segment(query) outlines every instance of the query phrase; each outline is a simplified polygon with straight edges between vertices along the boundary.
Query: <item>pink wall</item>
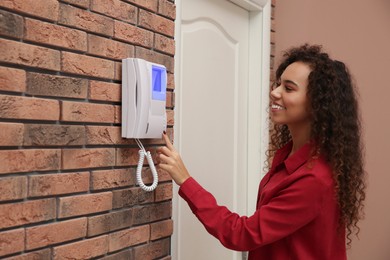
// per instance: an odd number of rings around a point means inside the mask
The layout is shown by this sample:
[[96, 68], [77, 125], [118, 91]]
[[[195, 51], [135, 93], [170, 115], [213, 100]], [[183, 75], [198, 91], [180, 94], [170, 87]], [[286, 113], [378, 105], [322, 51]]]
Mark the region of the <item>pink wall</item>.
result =
[[347, 63], [359, 87], [360, 99], [364, 128], [364, 136], [366, 148], [366, 167], [369, 185], [367, 190], [366, 211], [366, 218], [361, 223], [360, 239], [355, 239], [349, 254], [349, 259], [356, 260], [386, 260], [390, 259], [390, 172], [388, 167], [390, 160], [390, 108], [389, 104], [390, 98], [390, 1], [386, 0], [342, 0], [315, 1], [311, 0], [295, 0], [293, 1], [277, 1], [276, 8], [276, 67], [279, 63], [281, 52], [287, 48], [307, 42], [322, 44], [327, 51], [334, 57]]

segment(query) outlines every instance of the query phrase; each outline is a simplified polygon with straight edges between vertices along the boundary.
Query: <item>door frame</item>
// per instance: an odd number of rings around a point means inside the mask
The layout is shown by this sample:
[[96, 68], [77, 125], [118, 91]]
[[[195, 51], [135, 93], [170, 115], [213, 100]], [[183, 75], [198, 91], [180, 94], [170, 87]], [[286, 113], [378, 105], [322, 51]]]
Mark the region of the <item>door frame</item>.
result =
[[[271, 49], [270, 45], [271, 17], [271, 0], [228, 0], [249, 11], [249, 52], [248, 91], [248, 141], [247, 160], [248, 169], [247, 182], [247, 215], [253, 215], [255, 208], [258, 188], [258, 184], [264, 175], [263, 166], [266, 159], [266, 150], [268, 149], [269, 137], [268, 114], [267, 110], [269, 103], [270, 67], [270, 61]], [[174, 76], [175, 86], [180, 86], [181, 78], [181, 2], [186, 0], [175, 0], [176, 10], [175, 33], [176, 50], [175, 51], [175, 72]], [[173, 184], [172, 214], [172, 218], [174, 222], [174, 230], [171, 242], [171, 255], [173, 260], [178, 260], [180, 239], [177, 232], [179, 225], [178, 215], [180, 206], [178, 193], [179, 187]], [[181, 152], [180, 135], [180, 113], [181, 109], [180, 104], [181, 91], [180, 87], [175, 87], [174, 134], [174, 144], [179, 153]]]

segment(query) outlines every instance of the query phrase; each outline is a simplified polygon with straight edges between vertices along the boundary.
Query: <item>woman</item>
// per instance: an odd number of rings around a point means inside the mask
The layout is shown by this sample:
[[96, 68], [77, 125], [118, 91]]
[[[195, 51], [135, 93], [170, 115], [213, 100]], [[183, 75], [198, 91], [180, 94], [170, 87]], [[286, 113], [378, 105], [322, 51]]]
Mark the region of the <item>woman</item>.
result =
[[271, 92], [270, 114], [274, 127], [271, 137], [271, 147], [268, 153], [268, 159], [272, 159], [272, 164], [268, 172], [260, 183], [256, 211], [251, 217], [240, 216], [217, 204], [215, 198], [191, 177], [181, 159], [164, 132], [163, 137], [167, 145], [158, 149], [161, 168], [169, 173], [180, 187], [179, 194], [186, 200], [192, 211], [203, 224], [209, 233], [216, 237], [225, 247], [240, 251], [249, 251], [249, 259], [283, 260], [294, 259], [300, 260], [313, 259], [346, 260], [346, 237], [350, 245], [352, 232], [358, 230], [357, 223], [362, 215], [363, 201], [365, 197], [365, 189], [360, 126], [356, 96], [349, 72], [342, 62], [333, 60], [316, 45], [312, 46], [306, 44], [297, 48], [293, 48], [286, 52], [283, 60], [276, 72], [277, 81]]

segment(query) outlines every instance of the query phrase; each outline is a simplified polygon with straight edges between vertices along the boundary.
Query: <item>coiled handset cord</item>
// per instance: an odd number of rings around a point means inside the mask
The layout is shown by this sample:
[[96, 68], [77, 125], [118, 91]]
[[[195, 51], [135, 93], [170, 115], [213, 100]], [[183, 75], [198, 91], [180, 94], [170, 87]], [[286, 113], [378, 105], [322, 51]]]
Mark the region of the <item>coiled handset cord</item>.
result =
[[[158, 175], [150, 152], [146, 151], [144, 147], [139, 139], [135, 139], [136, 142], [140, 148], [139, 153], [139, 159], [136, 174], [136, 179], [138, 184], [143, 190], [148, 191], [152, 191], [157, 187], [158, 183]], [[153, 176], [153, 182], [151, 186], [146, 186], [142, 180], [142, 172], [143, 164], [145, 156], [146, 156], [147, 160]]]

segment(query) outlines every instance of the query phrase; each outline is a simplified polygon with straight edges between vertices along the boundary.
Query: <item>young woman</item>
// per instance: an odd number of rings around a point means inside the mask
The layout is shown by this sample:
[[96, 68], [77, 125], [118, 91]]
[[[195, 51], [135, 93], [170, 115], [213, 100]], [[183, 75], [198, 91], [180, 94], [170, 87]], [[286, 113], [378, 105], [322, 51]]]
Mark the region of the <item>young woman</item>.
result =
[[191, 177], [177, 152], [166, 135], [162, 134], [167, 145], [158, 149], [161, 168], [169, 173], [180, 187], [179, 194], [188, 204], [192, 211], [203, 224], [209, 233], [217, 238], [225, 247], [240, 251], [249, 251], [249, 259], [282, 260], [346, 260], [346, 237], [350, 245], [352, 232], [358, 231], [357, 223], [362, 216], [363, 201], [365, 197], [365, 188], [359, 115], [355, 91], [349, 72], [342, 62], [330, 59], [320, 46], [304, 45], [286, 52], [283, 60], [276, 72], [276, 82], [270, 94], [270, 114], [274, 126], [271, 135], [271, 147], [267, 155], [272, 161], [270, 169], [260, 183], [256, 211], [251, 217], [240, 216], [217, 204], [215, 198]]

